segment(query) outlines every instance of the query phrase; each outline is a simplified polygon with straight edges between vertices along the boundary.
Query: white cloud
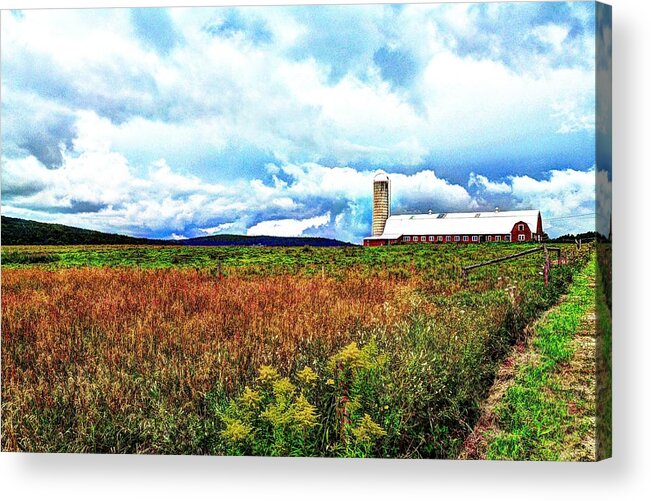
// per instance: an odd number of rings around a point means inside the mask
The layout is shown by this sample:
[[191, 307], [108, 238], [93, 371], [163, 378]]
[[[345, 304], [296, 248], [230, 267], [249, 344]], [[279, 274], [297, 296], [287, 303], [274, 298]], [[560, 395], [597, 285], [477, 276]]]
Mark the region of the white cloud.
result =
[[211, 235], [223, 232], [232, 228], [235, 226], [235, 223], [232, 222], [228, 223], [224, 223], [213, 227], [203, 228], [198, 228], [199, 231], [207, 235]]
[[507, 183], [503, 182], [497, 182], [491, 181], [485, 176], [477, 174], [471, 172], [468, 183], [468, 187], [476, 187], [484, 190], [489, 193], [496, 194], [505, 194], [511, 192], [511, 188]]
[[595, 127], [595, 117], [594, 108], [589, 108], [574, 101], [567, 101], [563, 102], [557, 102], [552, 105], [552, 110], [551, 117], [558, 120], [559, 124], [558, 129], [555, 131], [560, 134], [568, 134], [583, 131], [592, 131]]
[[594, 212], [595, 192], [595, 172], [593, 168], [587, 171], [580, 171], [571, 169], [563, 170], [552, 170], [548, 179], [537, 180], [527, 176], [514, 176], [510, 178], [513, 196], [521, 206], [535, 207], [539, 208], [549, 217], [556, 217], [572, 215], [577, 215], [589, 205], [591, 210], [586, 212]]
[[[130, 234], [181, 235], [196, 236], [226, 231], [253, 234], [298, 235], [307, 230], [319, 230], [323, 235], [357, 241], [368, 231], [369, 214], [364, 208], [370, 205], [373, 170], [359, 171], [349, 167], [329, 167], [314, 163], [269, 165], [268, 170], [272, 175], [271, 183], [258, 179], [234, 181], [228, 184], [208, 183], [191, 174], [178, 172], [163, 159], [152, 162], [144, 170], [134, 168], [124, 156], [113, 151], [105, 133], [106, 120], [87, 113], [79, 116], [76, 125], [78, 137], [70, 151], [62, 151], [63, 163], [59, 169], [48, 169], [35, 158], [3, 160], [3, 189], [7, 198], [4, 208], [15, 214], [107, 231], [119, 230]], [[475, 203], [465, 188], [437, 177], [431, 169], [411, 174], [392, 173], [394, 209], [414, 211], [437, 204], [449, 210], [462, 210], [474, 207]]]
[[545, 25], [539, 26], [533, 29], [531, 33], [542, 42], [550, 45], [556, 53], [563, 51], [563, 43], [566, 39], [569, 33], [569, 27], [551, 23]]
[[[211, 36], [202, 27], [223, 20], [226, 9], [171, 9], [181, 40], [165, 57], [138, 40], [126, 9], [25, 11], [23, 18], [2, 15], [3, 99], [16, 98], [16, 113], [2, 119], [12, 129], [29, 122], [32, 114], [21, 104], [32, 98], [40, 110], [53, 110], [73, 118], [75, 135], [49, 145], [55, 152], [65, 142], [59, 169], [46, 169], [18, 139], [10, 147], [24, 156], [3, 156], [2, 182], [6, 208], [19, 214], [111, 231], [161, 235], [204, 234], [208, 231], [318, 231], [357, 242], [368, 229], [372, 179], [375, 165], [391, 173], [394, 211], [471, 210], [481, 203], [466, 188], [437, 176], [444, 155], [473, 159], [498, 150], [506, 157], [514, 147], [536, 152], [541, 139], [557, 133], [572, 134], [594, 130], [594, 72], [590, 33], [574, 42], [564, 23], [549, 24], [533, 29], [530, 36], [551, 46], [546, 54], [517, 54], [517, 65], [504, 60], [502, 36], [485, 25], [503, 29], [505, 7], [492, 4], [483, 9], [467, 4], [452, 6], [407, 5], [400, 9], [382, 6], [351, 9], [351, 19], [335, 14], [336, 27], [320, 26], [327, 31], [353, 27], [350, 33], [336, 33], [359, 41], [342, 54], [332, 48], [329, 59], [309, 45], [320, 28], [291, 9], [255, 8], [238, 11], [248, 21], [260, 22], [272, 35], [267, 43], [257, 43], [244, 32], [229, 37]], [[533, 204], [552, 214], [564, 214], [583, 206], [590, 196], [580, 171], [551, 171], [549, 178], [515, 176], [505, 181], [471, 173], [467, 187], [486, 196], [509, 196], [519, 205]], [[414, 63], [414, 78], [400, 87], [385, 81], [372, 55], [382, 47], [404, 52]], [[347, 72], [333, 79], [332, 68], [342, 61]], [[517, 28], [529, 33], [527, 17]], [[567, 53], [572, 65], [559, 60]], [[262, 160], [249, 159], [258, 151]]]
[[[232, 144], [248, 145], [269, 153], [282, 162], [323, 161], [324, 157], [341, 164], [363, 161], [371, 164], [416, 165], [443, 148], [465, 148], [537, 133], [560, 131], [568, 133], [591, 127], [592, 102], [576, 97], [595, 94], [593, 69], [553, 67], [545, 60], [532, 62], [531, 71], [516, 72], [499, 60], [460, 56], [449, 47], [449, 38], [467, 38], [477, 34], [482, 20], [478, 9], [464, 6], [407, 6], [397, 15], [379, 5], [366, 10], [371, 24], [395, 15], [403, 29], [375, 42], [405, 48], [424, 68], [407, 90], [394, 89], [380, 78], [370, 60], [365, 72], [344, 75], [339, 81], [330, 82], [326, 66], [309, 57], [299, 60], [287, 56], [287, 50], [300, 43], [306, 28], [289, 12], [272, 8], [246, 10], [244, 15], [265, 22], [276, 37], [273, 44], [257, 45], [242, 37], [214, 38], [199, 29], [222, 10], [171, 10], [185, 41], [164, 58], [136, 41], [126, 10], [88, 11], [28, 11], [23, 20], [3, 16], [3, 45], [13, 50], [4, 54], [9, 73], [25, 85], [34, 85], [27, 68], [18, 61], [43, 61], [42, 67], [56, 69], [54, 77], [63, 88], [62, 95], [81, 108], [93, 107], [122, 123], [104, 131], [120, 152], [153, 151], [185, 151], [189, 156], [198, 149], [222, 150]], [[556, 47], [567, 37], [567, 26], [551, 24], [535, 28], [534, 35]], [[559, 113], [557, 102], [576, 104], [566, 117], [552, 130], [547, 122], [550, 114]]]
[[274, 236], [297, 237], [302, 235], [305, 230], [312, 228], [319, 228], [329, 223], [330, 219], [330, 214], [329, 212], [320, 216], [304, 219], [286, 219], [262, 221], [248, 229], [247, 234], [251, 236], [263, 235]]

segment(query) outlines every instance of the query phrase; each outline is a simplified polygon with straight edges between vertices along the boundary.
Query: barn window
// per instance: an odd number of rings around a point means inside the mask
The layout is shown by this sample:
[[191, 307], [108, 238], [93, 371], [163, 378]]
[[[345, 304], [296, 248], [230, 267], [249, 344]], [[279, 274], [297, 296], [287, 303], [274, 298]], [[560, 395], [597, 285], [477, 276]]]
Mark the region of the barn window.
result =
[[474, 235], [472, 238], [473, 243], [474, 242], [477, 242], [478, 240], [478, 236]]
[[500, 241], [501, 239], [500, 235], [496, 235], [495, 237], [495, 241]]
[[424, 242], [426, 241], [426, 236], [421, 236], [421, 241]]
[[518, 227], [518, 231], [523, 231], [524, 229], [524, 224], [519, 224]]
[[488, 242], [492, 241], [492, 236], [488, 235], [490, 236], [487, 236], [487, 241], [490, 241]]
[[438, 236], [437, 239], [440, 243], [441, 242], [443, 241], [443, 236]]
[[449, 242], [451, 241], [451, 236], [447, 235], [449, 236], [446, 236], [446, 241]]
[[456, 242], [460, 241], [460, 236], [456, 235], [454, 237], [454, 241]]
[[465, 242], [469, 241], [469, 237], [466, 235], [464, 236], [463, 237], [463, 241]]
[[512, 241], [511, 240], [511, 235], [509, 234], [505, 235], [504, 236], [504, 240], [508, 242]]
[[405, 241], [410, 241], [411, 239], [411, 237], [409, 236], [404, 236], [403, 239]]
[[434, 236], [429, 236], [429, 241], [432, 242], [435, 240]]
[[518, 240], [522, 242], [523, 241], [525, 241], [525, 236], [524, 234], [520, 234], [519, 236], [518, 234]]

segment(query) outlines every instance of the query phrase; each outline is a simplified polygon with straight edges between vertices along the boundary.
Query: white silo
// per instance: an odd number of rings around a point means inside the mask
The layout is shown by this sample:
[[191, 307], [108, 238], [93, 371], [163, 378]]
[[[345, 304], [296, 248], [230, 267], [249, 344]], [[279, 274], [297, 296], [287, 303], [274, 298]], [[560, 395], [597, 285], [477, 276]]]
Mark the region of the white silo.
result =
[[390, 215], [390, 180], [386, 173], [381, 171], [373, 178], [373, 201], [372, 224], [372, 236], [380, 236], [384, 231], [386, 221]]

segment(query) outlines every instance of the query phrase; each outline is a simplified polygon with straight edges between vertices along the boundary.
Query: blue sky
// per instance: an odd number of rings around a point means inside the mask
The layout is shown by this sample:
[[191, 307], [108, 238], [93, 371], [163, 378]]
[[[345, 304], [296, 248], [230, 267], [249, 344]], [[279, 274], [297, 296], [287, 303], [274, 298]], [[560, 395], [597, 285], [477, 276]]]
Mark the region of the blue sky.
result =
[[2, 214], [134, 235], [173, 238], [225, 233], [328, 236], [358, 243], [370, 230], [371, 179], [378, 168], [387, 171], [393, 180], [393, 212], [539, 208], [550, 235], [594, 229], [593, 217], [571, 217], [595, 212], [595, 5], [588, 3], [517, 3], [216, 8], [41, 10], [6, 13], [2, 16]]

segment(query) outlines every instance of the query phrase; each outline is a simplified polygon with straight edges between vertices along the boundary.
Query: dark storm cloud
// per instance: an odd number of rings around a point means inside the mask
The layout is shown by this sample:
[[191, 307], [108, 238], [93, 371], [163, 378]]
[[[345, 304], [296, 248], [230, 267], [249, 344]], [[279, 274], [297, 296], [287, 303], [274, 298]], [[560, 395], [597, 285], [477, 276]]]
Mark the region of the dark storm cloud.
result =
[[74, 120], [71, 116], [66, 116], [55, 122], [38, 127], [39, 124], [34, 124], [35, 126], [24, 132], [23, 140], [17, 143], [19, 147], [24, 149], [34, 156], [44, 165], [49, 168], [61, 167], [63, 160], [61, 145], [69, 149], [72, 147], [72, 140], [75, 136]]
[[43, 102], [31, 95], [11, 95], [3, 100], [2, 107], [3, 126], [2, 131], [3, 155], [9, 158], [17, 158], [32, 155], [48, 168], [56, 168], [62, 166], [63, 160], [61, 148], [72, 149], [72, 141], [76, 135], [74, 114], [64, 109], [43, 106]]
[[27, 197], [39, 193], [47, 187], [46, 183], [34, 181], [28, 182], [18, 181], [10, 179], [5, 179], [3, 176], [1, 187], [2, 196], [5, 201], [10, 201], [17, 197]]

